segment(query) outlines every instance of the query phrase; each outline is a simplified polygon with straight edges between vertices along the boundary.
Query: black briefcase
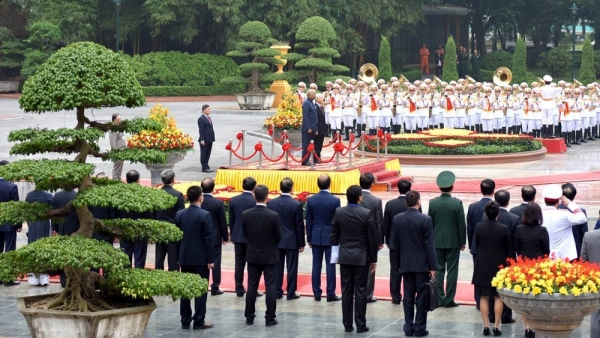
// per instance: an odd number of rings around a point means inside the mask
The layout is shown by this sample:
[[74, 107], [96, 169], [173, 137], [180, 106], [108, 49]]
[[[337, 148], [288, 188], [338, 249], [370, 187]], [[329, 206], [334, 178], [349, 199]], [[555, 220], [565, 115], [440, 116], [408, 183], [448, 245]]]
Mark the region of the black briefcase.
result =
[[438, 291], [435, 279], [430, 279], [426, 284], [425, 309], [429, 312], [433, 311], [434, 310], [439, 307], [439, 304]]

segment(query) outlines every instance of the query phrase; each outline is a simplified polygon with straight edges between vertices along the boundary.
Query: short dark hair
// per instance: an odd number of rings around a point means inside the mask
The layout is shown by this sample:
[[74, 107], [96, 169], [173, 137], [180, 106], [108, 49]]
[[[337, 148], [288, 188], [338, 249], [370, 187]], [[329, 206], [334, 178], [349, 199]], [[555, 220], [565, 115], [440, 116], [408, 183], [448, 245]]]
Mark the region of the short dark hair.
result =
[[138, 182], [140, 178], [140, 174], [139, 173], [137, 170], [131, 170], [126, 173], [126, 182], [129, 183], [134, 183]]
[[510, 193], [506, 190], [500, 190], [496, 192], [494, 196], [495, 201], [502, 207], [507, 207], [510, 201]]
[[367, 190], [371, 188], [374, 182], [374, 177], [372, 173], [368, 172], [360, 176], [359, 182], [361, 188]]
[[268, 196], [269, 190], [267, 186], [263, 185], [258, 185], [254, 188], [254, 192], [255, 200], [260, 203], [265, 202]]
[[480, 190], [483, 195], [491, 195], [494, 193], [495, 187], [495, 182], [491, 179], [485, 179], [481, 181], [480, 186]]
[[206, 104], [205, 103], [202, 107], [202, 111], [203, 113], [206, 109], [210, 107], [210, 105]]
[[113, 122], [121, 115], [118, 113], [114, 113], [112, 116], [112, 122]]
[[522, 200], [525, 202], [533, 202], [537, 193], [537, 192], [535, 187], [531, 185], [527, 185], [523, 187], [522, 186], [521, 192]]
[[331, 183], [331, 179], [329, 175], [327, 174], [323, 174], [321, 175], [320, 175], [317, 181], [318, 186], [320, 190], [326, 190], [330, 188]]
[[486, 203], [485, 208], [485, 216], [486, 214], [488, 220], [495, 220], [498, 216], [500, 209], [500, 205], [495, 201], [490, 201]]
[[577, 190], [574, 185], [570, 183], [566, 183], [561, 186], [562, 190], [562, 194], [567, 198], [572, 201], [575, 199], [577, 192]]
[[212, 193], [214, 189], [215, 185], [213, 179], [209, 178], [205, 178], [201, 183], [201, 185], [203, 193]]
[[197, 185], [193, 185], [188, 188], [186, 194], [188, 199], [190, 203], [194, 203], [198, 201], [201, 198], [202, 194], [202, 189], [201, 187]]
[[409, 208], [411, 208], [417, 205], [417, 204], [420, 199], [420, 193], [417, 191], [413, 190], [406, 192], [406, 203]]
[[524, 211], [520, 222], [524, 225], [530, 226], [543, 225], [543, 214], [540, 205], [535, 202], [529, 202]]
[[410, 181], [406, 180], [402, 180], [398, 181], [397, 185], [399, 192], [399, 193], [404, 195], [411, 190], [412, 183]]
[[282, 193], [291, 193], [293, 186], [293, 182], [291, 178], [287, 177], [286, 176], [280, 183], [280, 189]]
[[453, 186], [449, 186], [451, 187], [440, 188], [442, 187], [439, 188], [441, 192], [446, 193], [452, 192], [453, 188]]
[[0, 166], [3, 166], [9, 164], [10, 162], [6, 160], [2, 160], [1, 162], [0, 160]]
[[255, 188], [257, 183], [255, 179], [252, 177], [245, 177], [242, 183], [243, 190], [249, 191], [253, 191]]
[[347, 189], [346, 194], [348, 204], [357, 204], [359, 201], [359, 199], [362, 195], [362, 189], [360, 186], [356, 185], [352, 185]]
[[175, 174], [173, 170], [169, 169], [166, 169], [161, 172], [161, 180], [163, 184], [173, 184], [175, 178]]

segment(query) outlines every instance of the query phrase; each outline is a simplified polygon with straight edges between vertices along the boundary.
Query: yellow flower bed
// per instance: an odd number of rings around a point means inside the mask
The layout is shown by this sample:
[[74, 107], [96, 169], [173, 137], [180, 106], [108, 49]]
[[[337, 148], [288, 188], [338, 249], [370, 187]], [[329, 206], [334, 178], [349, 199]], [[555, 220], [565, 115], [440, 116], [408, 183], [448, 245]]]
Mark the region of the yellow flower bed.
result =
[[131, 137], [127, 139], [127, 146], [130, 148], [168, 150], [181, 150], [193, 148], [194, 144], [192, 137], [188, 134], [183, 133], [180, 129], [178, 129], [174, 118], [169, 115], [169, 109], [157, 103], [154, 107], [150, 109], [149, 118], [157, 121], [164, 125], [164, 128], [159, 132], [144, 130], [137, 134], [132, 135]]
[[391, 136], [392, 140], [421, 140], [436, 139], [439, 137], [426, 134], [396, 134]]
[[423, 131], [422, 133], [425, 134], [433, 136], [442, 137], [466, 136], [468, 136], [475, 133], [475, 132], [469, 130], [461, 129], [451, 129], [446, 128], [442, 129], [431, 129]]
[[466, 140], [446, 139], [444, 140], [435, 141], [429, 142], [424, 142], [425, 145], [435, 147], [443, 147], [448, 148], [464, 146], [471, 145], [475, 143], [472, 141]]

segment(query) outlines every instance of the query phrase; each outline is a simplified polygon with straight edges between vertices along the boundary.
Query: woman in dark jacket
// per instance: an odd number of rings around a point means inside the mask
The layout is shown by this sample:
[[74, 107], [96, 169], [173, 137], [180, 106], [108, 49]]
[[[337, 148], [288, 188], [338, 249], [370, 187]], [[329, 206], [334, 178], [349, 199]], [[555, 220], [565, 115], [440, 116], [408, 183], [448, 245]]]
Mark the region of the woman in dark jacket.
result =
[[506, 266], [508, 258], [510, 254], [511, 241], [508, 227], [496, 221], [499, 214], [500, 208], [499, 204], [494, 201], [490, 201], [485, 206], [485, 213], [487, 220], [480, 223], [476, 226], [474, 237], [475, 245], [477, 250], [472, 282], [475, 286], [476, 290], [476, 294], [480, 296], [480, 310], [484, 324], [483, 334], [486, 336], [490, 335], [489, 320], [488, 316], [489, 314], [490, 298], [493, 298], [493, 306], [495, 317], [495, 321], [493, 331], [494, 336], [501, 336], [500, 323], [503, 307], [503, 303], [500, 299], [496, 289], [491, 284], [492, 280], [498, 272], [501, 265]]
[[[536, 202], [530, 202], [526, 207], [522, 216], [522, 224], [517, 227], [515, 233], [515, 250], [519, 258], [525, 258], [534, 259], [549, 255], [550, 251], [549, 242], [549, 235], [547, 229], [542, 226], [543, 220], [541, 207]], [[531, 329], [526, 321], [525, 317], [522, 317], [525, 327], [525, 337], [530, 338], [535, 338], [535, 332]]]

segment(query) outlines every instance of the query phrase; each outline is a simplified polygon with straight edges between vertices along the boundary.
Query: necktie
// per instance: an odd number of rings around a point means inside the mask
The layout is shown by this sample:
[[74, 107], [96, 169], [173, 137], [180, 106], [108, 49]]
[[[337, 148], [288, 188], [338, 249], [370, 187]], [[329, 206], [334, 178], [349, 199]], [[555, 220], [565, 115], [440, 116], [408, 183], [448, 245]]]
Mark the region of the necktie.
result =
[[207, 118], [210, 124], [212, 125], [212, 121], [208, 115], [206, 115]]

